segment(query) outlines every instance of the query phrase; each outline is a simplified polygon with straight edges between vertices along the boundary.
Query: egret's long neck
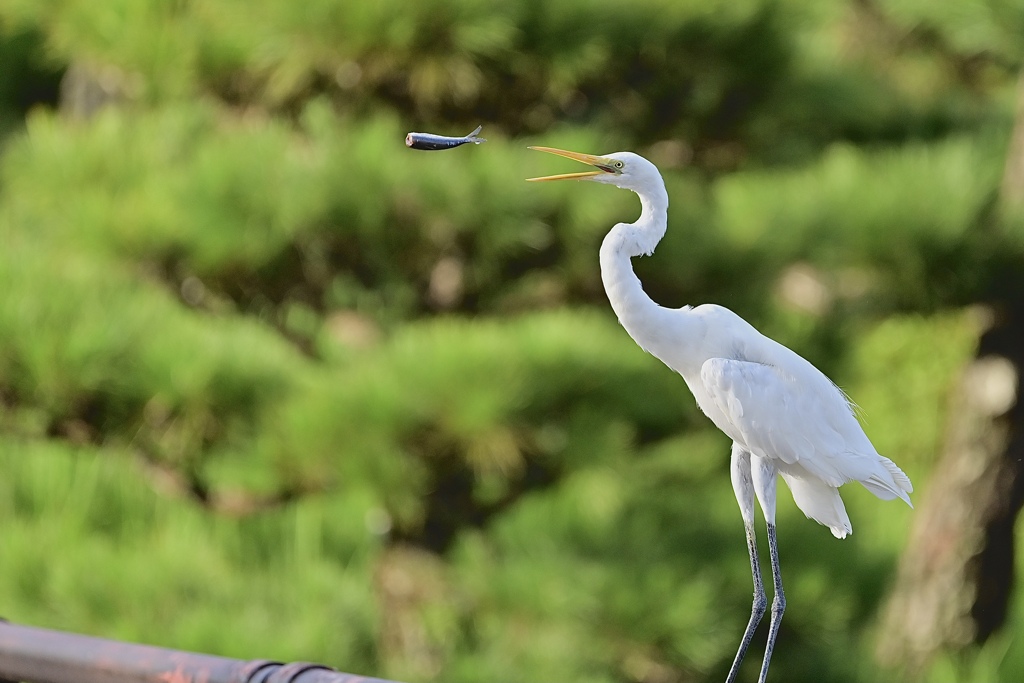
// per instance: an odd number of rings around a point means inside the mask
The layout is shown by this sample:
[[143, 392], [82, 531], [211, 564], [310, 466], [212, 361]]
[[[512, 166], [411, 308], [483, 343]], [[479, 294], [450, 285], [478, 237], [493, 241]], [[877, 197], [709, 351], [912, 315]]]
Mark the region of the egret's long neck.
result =
[[630, 334], [642, 347], [659, 355], [652, 346], [657, 344], [658, 331], [664, 328], [664, 318], [668, 312], [649, 298], [632, 268], [631, 257], [651, 254], [664, 235], [667, 224], [668, 195], [661, 181], [641, 191], [637, 191], [642, 207], [640, 218], [633, 224], [616, 224], [605, 238], [600, 249], [600, 265], [603, 284], [611, 304], [619, 320]]

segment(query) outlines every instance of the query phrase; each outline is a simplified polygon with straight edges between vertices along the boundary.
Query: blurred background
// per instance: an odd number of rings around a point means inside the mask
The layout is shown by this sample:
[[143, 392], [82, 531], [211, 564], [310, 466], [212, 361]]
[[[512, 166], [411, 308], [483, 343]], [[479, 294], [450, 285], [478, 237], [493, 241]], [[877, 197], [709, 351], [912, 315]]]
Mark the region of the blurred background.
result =
[[[780, 494], [780, 543], [789, 603], [771, 673], [774, 681], [1008, 681], [1024, 672], [1017, 515], [1024, 500], [1024, 406], [1016, 395], [1024, 351], [1024, 106], [1018, 75], [1024, 56], [1024, 0], [808, 0], [304, 0], [0, 0], [0, 615], [16, 622], [238, 657], [310, 660], [412, 683], [553, 682], [676, 683], [723, 680], [749, 612], [751, 585], [741, 522], [728, 478], [728, 440], [700, 415], [682, 380], [636, 346], [616, 322], [601, 288], [596, 251], [607, 228], [639, 214], [633, 194], [586, 183], [530, 185], [523, 178], [575, 169], [570, 162], [525, 150], [533, 143], [595, 153], [634, 149], [661, 166], [671, 195], [669, 233], [654, 256], [634, 264], [649, 294], [665, 306], [720, 302], [816, 363], [856, 400], [869, 436], [914, 479], [916, 510], [844, 487], [855, 533], [840, 543]], [[462, 136], [481, 123], [487, 144], [433, 154], [406, 149], [408, 130]], [[748, 659], [760, 661], [763, 628]]]

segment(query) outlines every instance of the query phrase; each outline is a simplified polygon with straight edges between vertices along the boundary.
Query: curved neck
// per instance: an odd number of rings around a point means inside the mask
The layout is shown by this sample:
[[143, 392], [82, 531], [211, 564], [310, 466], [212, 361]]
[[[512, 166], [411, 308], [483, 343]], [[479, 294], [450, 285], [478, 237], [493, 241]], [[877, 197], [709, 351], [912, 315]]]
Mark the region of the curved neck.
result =
[[641, 214], [636, 222], [628, 224], [616, 224], [606, 237], [601, 249], [612, 248], [628, 257], [651, 255], [666, 232], [667, 222], [668, 194], [661, 180], [656, 184], [641, 190], [634, 190], [641, 201]]
[[620, 223], [614, 226], [602, 242], [600, 253], [600, 265], [603, 284], [611, 304], [619, 320], [634, 339], [647, 350], [652, 350], [648, 345], [654, 343], [651, 337], [659, 327], [658, 322], [668, 312], [647, 296], [633, 270], [631, 262], [631, 257], [651, 254], [666, 232], [668, 196], [662, 181], [652, 186], [636, 192], [640, 198], [642, 209], [640, 217], [636, 222], [628, 224]]

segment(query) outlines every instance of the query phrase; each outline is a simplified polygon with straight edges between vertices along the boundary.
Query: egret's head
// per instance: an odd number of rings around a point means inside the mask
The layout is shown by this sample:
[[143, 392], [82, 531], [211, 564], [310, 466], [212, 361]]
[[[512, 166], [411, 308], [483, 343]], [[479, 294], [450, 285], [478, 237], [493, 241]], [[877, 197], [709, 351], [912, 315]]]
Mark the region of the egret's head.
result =
[[655, 184], [662, 184], [662, 178], [655, 165], [644, 158], [632, 152], [617, 152], [603, 156], [599, 156], [545, 147], [530, 147], [530, 149], [555, 154], [590, 165], [597, 170], [532, 178], [527, 180], [534, 181], [545, 181], [571, 179], [587, 180], [609, 184], [634, 191], [643, 190]]

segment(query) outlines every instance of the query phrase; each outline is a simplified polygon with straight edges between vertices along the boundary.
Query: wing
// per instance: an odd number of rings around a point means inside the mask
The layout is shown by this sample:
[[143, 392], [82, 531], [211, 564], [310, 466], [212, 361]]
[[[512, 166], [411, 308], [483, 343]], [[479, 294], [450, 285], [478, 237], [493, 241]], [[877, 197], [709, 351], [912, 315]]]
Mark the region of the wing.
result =
[[725, 433], [754, 453], [775, 460], [781, 471], [810, 476], [833, 488], [853, 480], [870, 478], [879, 458], [856, 420], [843, 394], [820, 372], [809, 373], [802, 366], [791, 372], [769, 364], [723, 358], [711, 358], [701, 367], [701, 382], [717, 414], [708, 414]]

